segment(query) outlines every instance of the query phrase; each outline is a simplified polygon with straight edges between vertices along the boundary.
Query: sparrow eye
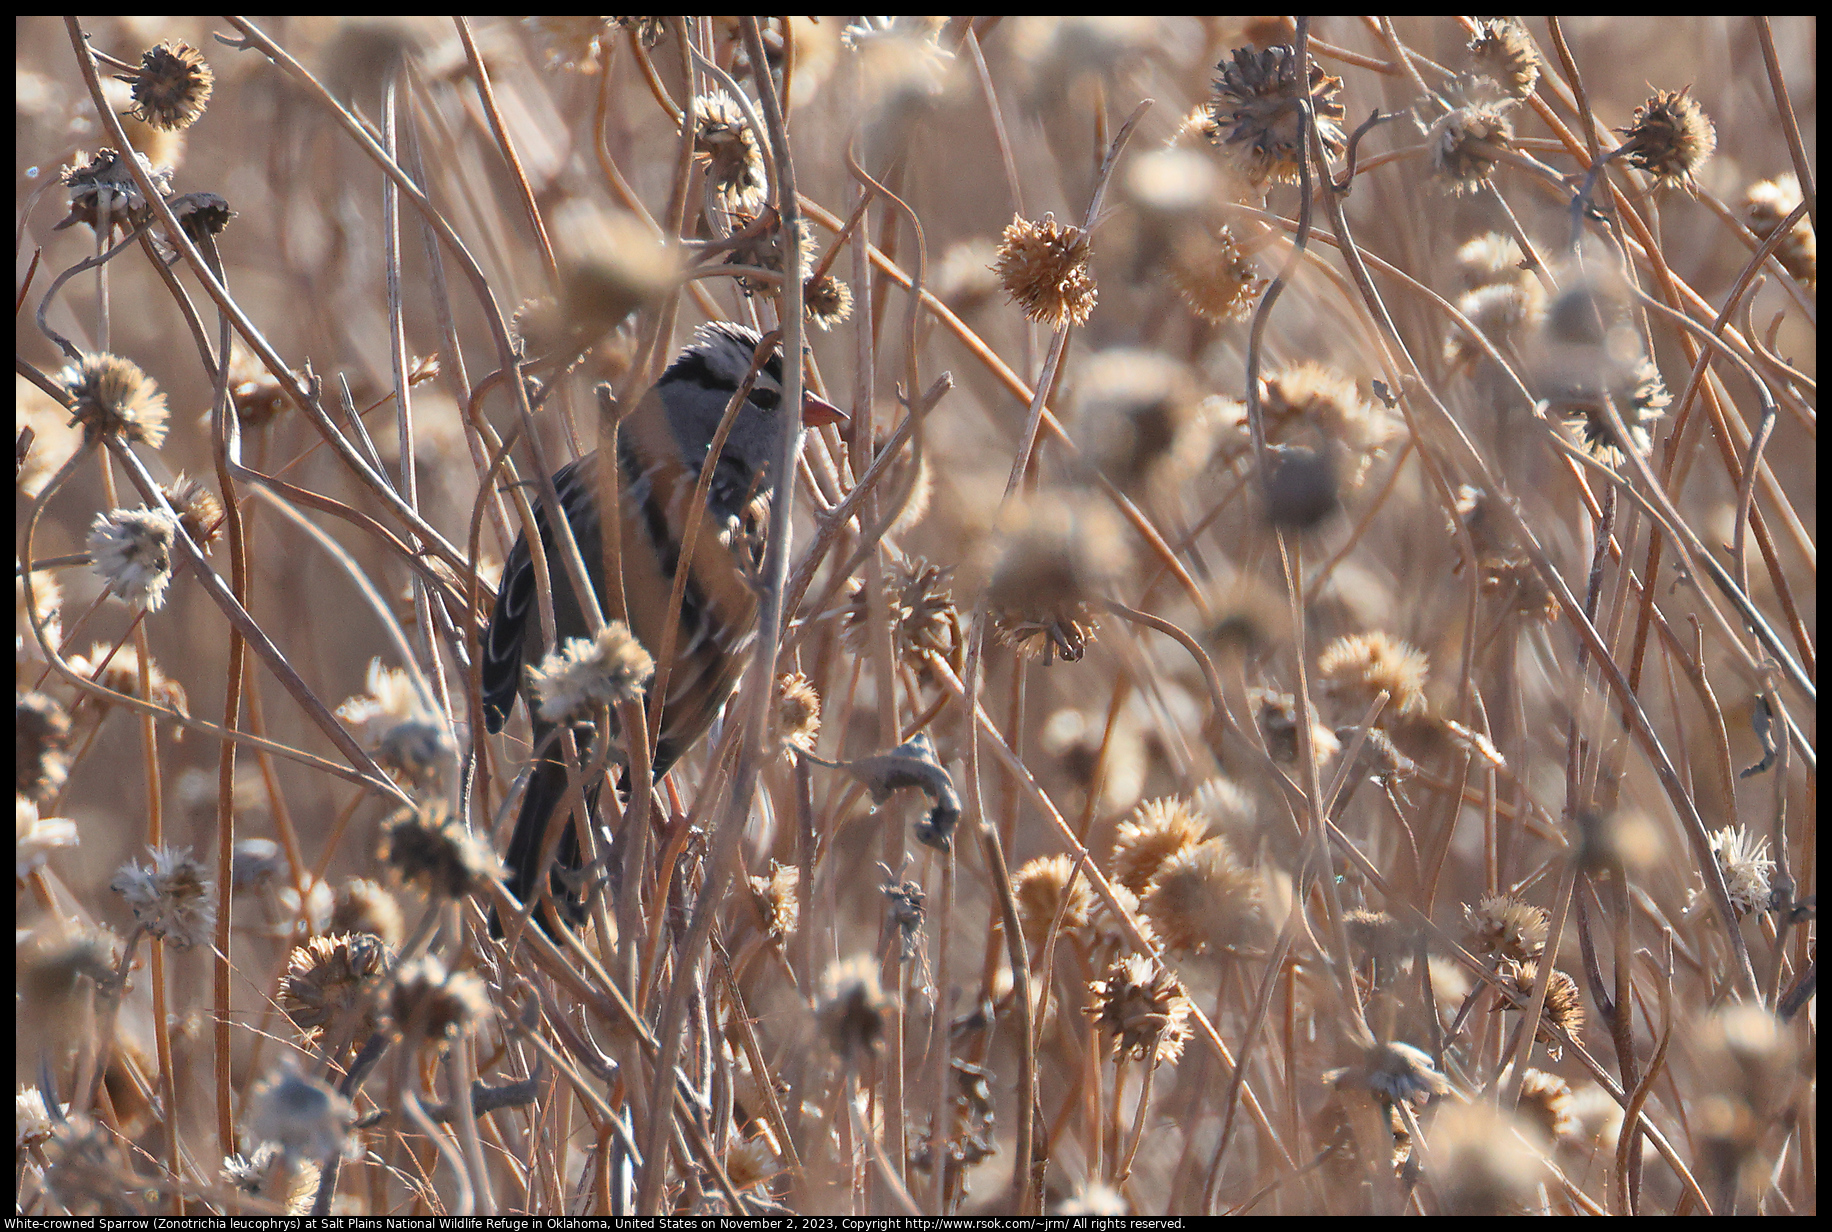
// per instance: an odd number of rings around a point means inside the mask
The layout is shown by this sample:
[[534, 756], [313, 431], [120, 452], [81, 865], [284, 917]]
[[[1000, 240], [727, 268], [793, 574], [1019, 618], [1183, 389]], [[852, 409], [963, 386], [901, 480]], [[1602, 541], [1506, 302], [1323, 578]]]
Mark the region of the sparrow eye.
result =
[[766, 411], [775, 411], [780, 405], [780, 392], [774, 389], [754, 388], [747, 399], [753, 404]]

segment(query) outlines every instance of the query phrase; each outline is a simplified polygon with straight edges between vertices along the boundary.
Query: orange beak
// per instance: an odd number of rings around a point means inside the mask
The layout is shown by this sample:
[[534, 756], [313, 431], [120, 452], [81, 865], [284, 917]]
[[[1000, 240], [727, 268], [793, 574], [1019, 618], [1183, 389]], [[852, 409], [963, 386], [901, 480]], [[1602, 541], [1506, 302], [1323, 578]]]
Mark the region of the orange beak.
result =
[[838, 407], [810, 392], [805, 390], [802, 405], [802, 419], [804, 426], [812, 428], [831, 425], [840, 426], [848, 422], [849, 416]]

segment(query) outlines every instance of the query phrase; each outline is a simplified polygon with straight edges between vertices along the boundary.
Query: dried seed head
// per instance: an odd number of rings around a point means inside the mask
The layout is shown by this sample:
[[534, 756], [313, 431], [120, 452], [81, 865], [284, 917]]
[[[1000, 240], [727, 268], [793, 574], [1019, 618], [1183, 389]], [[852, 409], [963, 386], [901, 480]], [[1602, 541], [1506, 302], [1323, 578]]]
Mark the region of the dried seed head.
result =
[[437, 801], [419, 806], [402, 806], [383, 824], [378, 858], [401, 880], [416, 885], [433, 898], [457, 900], [482, 890], [485, 882], [500, 874], [501, 865], [493, 850], [468, 829], [446, 804]]
[[1465, 904], [1463, 910], [1470, 934], [1470, 946], [1478, 954], [1519, 961], [1536, 959], [1543, 953], [1549, 931], [1549, 918], [1545, 909], [1504, 894], [1486, 894], [1476, 906]]
[[1268, 282], [1243, 252], [1229, 226], [1215, 228], [1190, 226], [1180, 229], [1168, 248], [1166, 263], [1171, 280], [1191, 311], [1212, 325], [1246, 320]]
[[399, 964], [391, 973], [386, 997], [387, 1015], [397, 1031], [409, 1040], [438, 1042], [474, 1033], [487, 1016], [490, 1009], [483, 980], [469, 971], [449, 971], [440, 959], [430, 954]]
[[1659, 184], [1696, 189], [1696, 175], [1716, 147], [1716, 128], [1685, 88], [1677, 92], [1660, 91], [1636, 109], [1634, 124], [1618, 130], [1625, 135], [1624, 150], [1631, 165], [1652, 175]]
[[1114, 1056], [1141, 1059], [1152, 1057], [1155, 1065], [1176, 1062], [1189, 1035], [1190, 1003], [1177, 977], [1144, 955], [1131, 954], [1109, 967], [1104, 977], [1089, 984], [1092, 1001], [1088, 1009], [1100, 1029], [1112, 1035]]
[[166, 940], [177, 950], [209, 944], [216, 917], [216, 900], [203, 864], [189, 855], [189, 849], [178, 850], [160, 847], [148, 849], [151, 860], [145, 868], [130, 862], [119, 869], [109, 888], [123, 897], [135, 915], [137, 925], [149, 935]]
[[1077, 325], [1085, 324], [1097, 302], [1097, 292], [1089, 266], [1090, 238], [1080, 227], [1057, 223], [1052, 212], [1036, 223], [1016, 216], [1003, 232], [994, 269], [1009, 298], [1020, 306], [1028, 319], [1056, 327], [1066, 322]]
[[825, 274], [818, 278], [809, 278], [804, 285], [804, 309], [810, 321], [825, 332], [850, 318], [853, 305], [852, 293], [847, 283], [831, 274]]
[[256, 1084], [248, 1094], [243, 1123], [251, 1141], [274, 1143], [288, 1158], [323, 1161], [342, 1152], [355, 1114], [348, 1100], [332, 1087], [318, 1078], [282, 1068]]
[[117, 355], [97, 353], [66, 369], [59, 378], [70, 394], [73, 422], [81, 424], [89, 440], [112, 434], [159, 449], [166, 435], [168, 415], [165, 398], [151, 378], [134, 363]]
[[[1323, 441], [1334, 443], [1358, 458], [1368, 459], [1391, 442], [1397, 429], [1389, 413], [1361, 396], [1354, 382], [1319, 362], [1306, 360], [1289, 365], [1262, 379], [1262, 410], [1269, 442], [1313, 445]], [[1359, 484], [1360, 474], [1352, 481]]]
[[405, 924], [401, 906], [397, 897], [379, 882], [368, 878], [350, 878], [337, 888], [329, 928], [331, 933], [373, 934], [388, 945], [398, 948], [405, 936]]
[[[1711, 833], [1709, 839], [1711, 849], [1725, 883], [1732, 907], [1739, 920], [1750, 914], [1768, 910], [1773, 903], [1772, 879], [1776, 864], [1769, 856], [1768, 839], [1751, 835], [1744, 826], [1722, 828]], [[1694, 890], [1693, 903], [1702, 905], [1706, 897], [1702, 890]]]
[[[1282, 764], [1294, 764], [1298, 759], [1300, 746], [1297, 709], [1293, 695], [1257, 686], [1249, 689], [1249, 700], [1271, 757]], [[1333, 756], [1341, 747], [1333, 732], [1316, 721], [1313, 708], [1311, 739], [1314, 757], [1320, 763]]]
[[1469, 1104], [1446, 1104], [1432, 1123], [1426, 1140], [1435, 1148], [1428, 1178], [1438, 1198], [1440, 1212], [1464, 1216], [1497, 1216], [1526, 1214], [1537, 1210], [1537, 1188], [1546, 1175], [1546, 1161], [1521, 1135], [1522, 1124], [1513, 1116], [1500, 1113], [1486, 1101]]
[[1216, 837], [1180, 850], [1161, 864], [1143, 896], [1143, 905], [1155, 929], [1172, 949], [1189, 953], [1236, 951], [1254, 944], [1263, 923], [1262, 892], [1257, 874], [1240, 864], [1226, 840]]
[[1494, 283], [1519, 281], [1526, 272], [1524, 268], [1527, 259], [1515, 237], [1495, 232], [1488, 232], [1469, 240], [1459, 247], [1456, 254], [1456, 263], [1470, 289]]
[[[1088, 927], [1097, 903], [1085, 875], [1075, 877], [1071, 888], [1070, 881], [1076, 862], [1066, 855], [1036, 858], [1025, 864], [1013, 878], [1013, 891], [1024, 937], [1034, 951], [1040, 954], [1059, 910], [1063, 908], [1062, 931], [1084, 930]], [[1068, 905], [1063, 909], [1065, 892]]]
[[779, 741], [805, 753], [812, 752], [818, 739], [821, 719], [821, 700], [808, 678], [800, 672], [783, 674], [778, 677], [776, 712]]
[[371, 1033], [378, 1027], [380, 985], [394, 957], [389, 946], [376, 934], [343, 934], [314, 937], [292, 950], [276, 999], [277, 1005], [309, 1042], [326, 1036], [339, 1041]]
[[[1574, 1040], [1580, 1040], [1585, 1019], [1580, 990], [1574, 979], [1563, 971], [1553, 969], [1550, 974], [1544, 1005], [1543, 1020], [1537, 1038], [1547, 1046], [1548, 1055], [1555, 1061], [1562, 1054], [1562, 1043], [1549, 1027], [1559, 1027]], [[1537, 961], [1504, 960], [1496, 973], [1501, 985], [1515, 993], [1524, 1004], [1528, 1003], [1539, 975]], [[1500, 1008], [1515, 1008], [1511, 1004]]]
[[1452, 92], [1466, 99], [1430, 125], [1426, 135], [1434, 172], [1443, 178], [1445, 187], [1455, 196], [1474, 191], [1487, 180], [1495, 164], [1498, 149], [1508, 149], [1515, 135], [1508, 113], [1513, 101], [1494, 99], [1485, 79], [1479, 78], [1461, 90]]
[[1528, 32], [1516, 19], [1504, 17], [1479, 22], [1468, 46], [1479, 71], [1497, 83], [1511, 98], [1524, 99], [1533, 93], [1540, 73], [1539, 57]]
[[[150, 207], [127, 162], [113, 149], [103, 147], [90, 159], [73, 163], [62, 170], [61, 178], [69, 193], [70, 211], [53, 229], [58, 231], [80, 222], [96, 229], [106, 212], [109, 229], [136, 225], [147, 217]], [[163, 167], [155, 168], [143, 153], [133, 154], [162, 197], [169, 192], [170, 170]]]
[[141, 67], [136, 73], [120, 79], [131, 83], [135, 115], [153, 127], [168, 130], [186, 128], [201, 115], [209, 100], [213, 86], [213, 74], [201, 53], [179, 40], [167, 40], [143, 53]]
[[[1789, 174], [1751, 185], [1744, 197], [1744, 216], [1746, 223], [1759, 240], [1766, 240], [1802, 202], [1802, 194], [1796, 176]], [[1803, 215], [1792, 227], [1773, 253], [1784, 269], [1808, 290], [1816, 290], [1816, 236], [1809, 215]]]
[[[188, 700], [182, 685], [166, 677], [156, 660], [147, 664], [150, 697], [142, 693], [139, 677], [140, 660], [136, 649], [131, 646], [117, 648], [96, 642], [87, 656], [73, 656], [69, 662], [73, 671], [99, 683], [112, 691], [157, 702], [188, 716]], [[84, 700], [90, 704], [99, 700], [92, 696]]]
[[1424, 687], [1428, 673], [1428, 657], [1410, 644], [1379, 631], [1340, 637], [1325, 648], [1318, 660], [1318, 676], [1350, 700], [1350, 704], [1365, 709], [1382, 690], [1390, 696], [1385, 710], [1401, 715], [1423, 711], [1425, 704]]
[[1098, 624], [1096, 605], [1124, 563], [1124, 549], [1114, 521], [1104, 508], [1073, 504], [1062, 496], [1043, 496], [1010, 508], [1002, 515], [996, 560], [987, 585], [987, 601], [998, 639], [1029, 656], [1079, 661]]
[[1293, 47], [1280, 45], [1257, 51], [1246, 48], [1234, 48], [1231, 61], [1222, 61], [1210, 106], [1218, 142], [1255, 186], [1269, 182], [1298, 183], [1304, 138], [1300, 123], [1301, 75], [1308, 80], [1308, 94], [1323, 144], [1332, 158], [1346, 147], [1340, 123], [1345, 113], [1338, 97], [1342, 83], [1313, 63], [1301, 74]]
[[1517, 1113], [1523, 1121], [1538, 1131], [1543, 1141], [1549, 1145], [1577, 1134], [1578, 1123], [1572, 1107], [1572, 1092], [1568, 1083], [1557, 1075], [1529, 1067], [1524, 1073]]
[[1093, 355], [1082, 369], [1075, 397], [1083, 439], [1089, 441], [1099, 469], [1118, 485], [1136, 496], [1159, 491], [1171, 497], [1206, 458], [1208, 438], [1189, 369], [1157, 352], [1116, 347]]
[[654, 673], [654, 660], [622, 621], [609, 621], [595, 639], [568, 638], [561, 648], [546, 655], [539, 666], [529, 672], [542, 719], [557, 724], [578, 717], [589, 717], [598, 705], [614, 706], [639, 698]]
[[69, 774], [69, 749], [72, 726], [68, 713], [53, 696], [33, 691], [16, 693], [16, 795], [39, 806], [48, 807], [61, 791]]
[[1341, 1090], [1363, 1089], [1390, 1105], [1405, 1102], [1421, 1107], [1434, 1097], [1444, 1095], [1450, 1088], [1449, 1082], [1435, 1068], [1430, 1055], [1419, 1048], [1401, 1042], [1370, 1043], [1360, 1048], [1348, 1067], [1325, 1072], [1324, 1079]]
[[[958, 674], [963, 668], [964, 640], [959, 614], [947, 584], [952, 569], [929, 565], [924, 558], [910, 557], [892, 567], [886, 578], [886, 613], [892, 624], [892, 644], [904, 664], [925, 680], [933, 674], [933, 661], [948, 663]], [[841, 630], [843, 643], [857, 655], [868, 653], [869, 606], [862, 582], [854, 582]]]
[[[786, 270], [787, 252], [780, 215], [771, 207], [766, 206], [761, 214], [754, 216], [741, 211], [734, 213], [732, 220], [735, 231], [753, 232], [726, 255], [726, 264], [751, 266], [781, 274]], [[795, 231], [801, 269], [811, 272], [816, 262], [817, 250], [811, 226], [806, 219], [799, 219]], [[774, 291], [774, 284], [741, 275], [736, 281], [746, 295]]]
[[1162, 866], [1175, 855], [1204, 841], [1208, 836], [1208, 824], [1179, 797], [1165, 797], [1144, 802], [1118, 828], [1111, 864], [1113, 879], [1137, 895], [1143, 896]]
[[[1650, 426], [1663, 416], [1671, 399], [1633, 324], [1626, 288], [1614, 279], [1599, 280], [1579, 277], [1568, 281], [1547, 307], [1533, 371], [1535, 391], [1546, 403], [1546, 414], [1579, 446], [1611, 464], [1619, 464], [1625, 450], [1646, 454], [1651, 442]], [[1609, 424], [1605, 405], [1613, 405], [1629, 435], [1621, 441]]]
[[1712, 1094], [1743, 1105], [1764, 1121], [1777, 1121], [1791, 1107], [1803, 1076], [1795, 1043], [1785, 1023], [1759, 1005], [1741, 1003], [1722, 1006], [1701, 1016], [1696, 1022], [1691, 1040], [1699, 1071]]
[[800, 872], [798, 867], [771, 861], [770, 877], [752, 876], [748, 881], [756, 905], [763, 919], [766, 939], [779, 945], [798, 928], [799, 920], [799, 901], [798, 896]]
[[[1465, 293], [1456, 302], [1457, 309], [1491, 345], [1503, 351], [1538, 327], [1543, 318], [1545, 307], [1545, 293], [1536, 280], [1520, 279], [1485, 284]], [[1445, 364], [1460, 369], [1487, 356], [1487, 351], [1480, 346], [1474, 335], [1453, 323], [1444, 348]]]
[[875, 1050], [885, 1031], [887, 1015], [894, 1010], [894, 1003], [883, 991], [879, 977], [877, 960], [870, 955], [863, 954], [831, 964], [823, 975], [816, 1015], [830, 1047], [848, 1064], [857, 1054]]
[[199, 480], [188, 480], [181, 471], [170, 483], [162, 486], [162, 492], [178, 516], [180, 524], [192, 542], [207, 554], [216, 540], [221, 537], [224, 513], [220, 500]]
[[705, 167], [708, 184], [718, 206], [728, 214], [740, 211], [754, 216], [762, 208], [766, 193], [765, 166], [761, 146], [737, 102], [725, 91], [716, 89], [692, 99], [695, 161]]
[[85, 543], [94, 567], [105, 583], [120, 597], [152, 613], [164, 605], [165, 594], [172, 577], [172, 557], [179, 523], [162, 509], [139, 508], [113, 510], [97, 514]]
[[648, 229], [626, 212], [601, 209], [579, 200], [562, 207], [555, 216], [553, 231], [561, 273], [558, 315], [579, 350], [586, 350], [636, 311], [658, 300], [678, 282], [677, 256]]

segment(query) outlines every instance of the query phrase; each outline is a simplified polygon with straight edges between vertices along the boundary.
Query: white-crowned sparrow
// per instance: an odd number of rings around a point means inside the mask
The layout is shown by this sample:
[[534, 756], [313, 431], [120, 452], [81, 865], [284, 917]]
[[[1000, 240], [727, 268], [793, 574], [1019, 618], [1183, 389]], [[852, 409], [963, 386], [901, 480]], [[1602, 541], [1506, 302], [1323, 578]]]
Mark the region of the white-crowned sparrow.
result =
[[[755, 570], [754, 548], [776, 479], [768, 467], [780, 437], [781, 351], [763, 365], [717, 460], [686, 583], [653, 764], [657, 779], [702, 736], [736, 686], [755, 630], [758, 600], [750, 579]], [[706, 323], [618, 427], [621, 558], [628, 626], [647, 651], [659, 654], [688, 509], [705, 457], [730, 399], [751, 368], [760, 335], [735, 323]], [[492, 733], [503, 729], [518, 692], [528, 695], [523, 665], [538, 664], [548, 649], [539, 620], [534, 571], [525, 537], [518, 536], [505, 565], [483, 647], [482, 684], [485, 723]], [[536, 756], [507, 853], [510, 889], [526, 905], [536, 893], [552, 815], [565, 792], [566, 776], [553, 727], [530, 702]], [[559, 470], [553, 481], [592, 583], [602, 598], [604, 563], [597, 451]], [[588, 636], [589, 632], [548, 530], [547, 511], [537, 504], [536, 517], [549, 564], [558, 639]], [[843, 411], [808, 393], [800, 407], [803, 425], [842, 422]], [[581, 847], [569, 818], [555, 857], [561, 868], [578, 869]], [[574, 924], [583, 919], [584, 904], [554, 877], [555, 900]], [[595, 811], [596, 789], [586, 796], [586, 816]]]

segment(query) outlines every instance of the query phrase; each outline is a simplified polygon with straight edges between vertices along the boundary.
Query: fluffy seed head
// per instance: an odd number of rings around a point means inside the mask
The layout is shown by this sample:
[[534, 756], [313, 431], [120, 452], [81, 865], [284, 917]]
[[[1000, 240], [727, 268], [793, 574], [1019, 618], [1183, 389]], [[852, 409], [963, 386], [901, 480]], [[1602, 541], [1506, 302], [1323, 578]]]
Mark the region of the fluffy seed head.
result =
[[1226, 840], [1216, 837], [1182, 850], [1162, 863], [1143, 896], [1143, 905], [1158, 934], [1175, 950], [1190, 953], [1233, 951], [1253, 944], [1262, 923], [1262, 895], [1258, 877], [1240, 864]]
[[1381, 690], [1389, 693], [1387, 708], [1401, 716], [1422, 711], [1425, 705], [1424, 687], [1428, 673], [1428, 656], [1414, 647], [1381, 631], [1339, 637], [1323, 651], [1318, 660], [1318, 677], [1364, 709]]
[[1716, 139], [1715, 126], [1685, 88], [1677, 92], [1660, 91], [1636, 109], [1634, 123], [1621, 130], [1630, 164], [1650, 174], [1663, 186], [1696, 187], [1696, 174], [1715, 151]]
[[1511, 97], [1522, 100], [1532, 94], [1540, 73], [1539, 57], [1525, 28], [1515, 19], [1506, 17], [1481, 21], [1467, 46], [1480, 72], [1498, 84]]
[[1161, 867], [1175, 855], [1204, 841], [1208, 836], [1208, 824], [1179, 797], [1164, 797], [1143, 802], [1118, 829], [1111, 866], [1115, 880], [1137, 895], [1143, 895]]
[[1055, 326], [1066, 323], [1085, 325], [1097, 301], [1097, 291], [1089, 266], [1090, 236], [1078, 226], [1057, 223], [1052, 212], [1036, 223], [1016, 216], [1003, 232], [994, 269], [1003, 288], [1030, 320]]
[[168, 415], [165, 398], [153, 382], [135, 363], [116, 355], [97, 353], [66, 369], [61, 378], [73, 399], [70, 408], [74, 422], [80, 423], [91, 439], [116, 433], [125, 440], [141, 442], [157, 450], [165, 439]]

